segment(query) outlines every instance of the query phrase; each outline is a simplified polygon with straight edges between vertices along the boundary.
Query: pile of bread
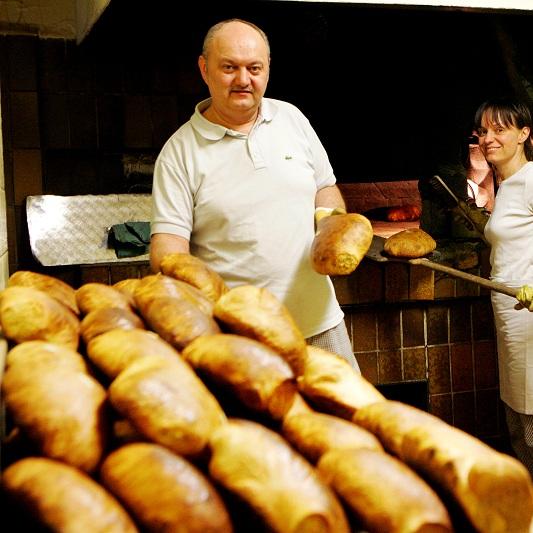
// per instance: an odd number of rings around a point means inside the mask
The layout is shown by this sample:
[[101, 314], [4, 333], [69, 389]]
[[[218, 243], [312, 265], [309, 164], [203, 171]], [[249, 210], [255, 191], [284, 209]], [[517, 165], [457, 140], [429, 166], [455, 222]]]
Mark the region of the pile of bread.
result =
[[1, 389], [11, 428], [2, 453], [12, 459], [3, 471], [1, 483], [6, 498], [49, 530], [61, 532], [244, 532], [339, 533], [362, 530], [374, 532], [456, 532], [458, 515], [475, 531], [489, 533], [529, 531], [533, 513], [533, 486], [527, 470], [517, 461], [426, 412], [386, 398], [340, 356], [307, 344], [283, 304], [266, 289], [246, 285], [230, 288], [202, 262], [187, 254], [171, 254], [162, 261], [162, 273], [112, 284], [87, 283], [76, 289], [53, 277], [29, 271], [15, 272], [0, 295], [0, 326], [9, 346]]

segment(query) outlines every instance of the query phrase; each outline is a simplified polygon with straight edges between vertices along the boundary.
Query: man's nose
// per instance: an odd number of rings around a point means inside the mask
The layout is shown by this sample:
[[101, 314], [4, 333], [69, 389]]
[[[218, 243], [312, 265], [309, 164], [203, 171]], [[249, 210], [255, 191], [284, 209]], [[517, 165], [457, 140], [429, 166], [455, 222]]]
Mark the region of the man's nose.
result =
[[249, 80], [250, 78], [248, 70], [245, 68], [239, 68], [237, 72], [236, 79], [237, 83], [242, 86], [246, 86], [249, 84]]

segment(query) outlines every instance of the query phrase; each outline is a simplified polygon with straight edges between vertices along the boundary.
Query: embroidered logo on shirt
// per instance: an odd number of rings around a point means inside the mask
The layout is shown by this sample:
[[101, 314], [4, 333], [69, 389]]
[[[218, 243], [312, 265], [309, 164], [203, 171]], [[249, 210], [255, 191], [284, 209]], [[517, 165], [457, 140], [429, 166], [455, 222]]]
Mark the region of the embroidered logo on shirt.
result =
[[292, 158], [292, 156], [290, 155], [285, 155], [285, 160], [291, 160]]

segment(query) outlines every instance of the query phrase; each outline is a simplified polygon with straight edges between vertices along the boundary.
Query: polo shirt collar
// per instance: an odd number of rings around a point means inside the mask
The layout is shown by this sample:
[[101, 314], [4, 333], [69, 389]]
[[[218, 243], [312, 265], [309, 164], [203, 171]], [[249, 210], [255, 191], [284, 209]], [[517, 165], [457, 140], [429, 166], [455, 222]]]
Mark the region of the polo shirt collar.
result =
[[[208, 140], [215, 141], [222, 139], [230, 130], [234, 136], [233, 131], [221, 125], [212, 123], [203, 116], [202, 113], [210, 104], [212, 98], [207, 98], [196, 105], [194, 113], [191, 118], [191, 123], [194, 129], [201, 135]], [[260, 106], [257, 124], [263, 122], [271, 122], [276, 110], [274, 103], [267, 99], [263, 98]]]

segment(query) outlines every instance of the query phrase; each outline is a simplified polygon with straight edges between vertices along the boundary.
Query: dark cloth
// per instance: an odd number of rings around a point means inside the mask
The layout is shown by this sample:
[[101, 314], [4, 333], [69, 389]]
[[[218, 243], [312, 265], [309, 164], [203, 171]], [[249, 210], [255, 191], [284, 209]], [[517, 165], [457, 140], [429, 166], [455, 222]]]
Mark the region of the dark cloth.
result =
[[142, 221], [136, 221], [113, 225], [110, 229], [108, 237], [108, 246], [114, 248], [117, 258], [132, 257], [142, 255], [148, 252], [150, 240], [150, 223]]

